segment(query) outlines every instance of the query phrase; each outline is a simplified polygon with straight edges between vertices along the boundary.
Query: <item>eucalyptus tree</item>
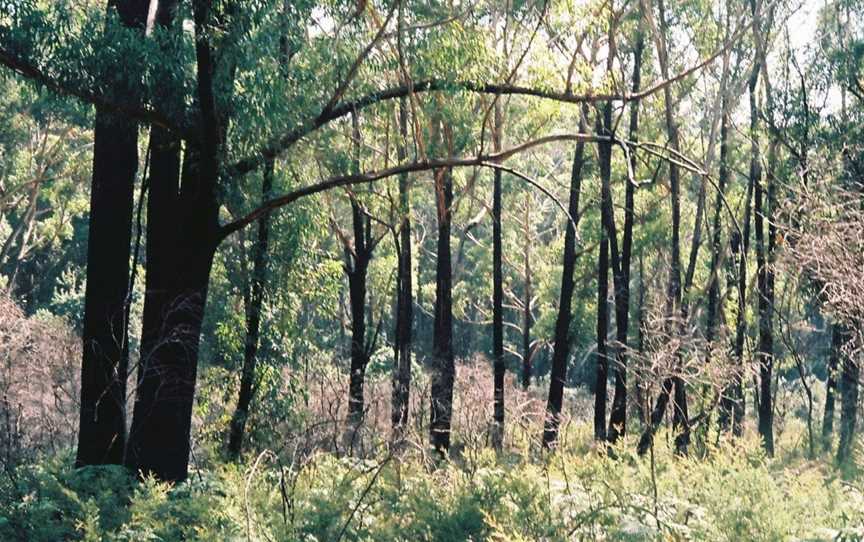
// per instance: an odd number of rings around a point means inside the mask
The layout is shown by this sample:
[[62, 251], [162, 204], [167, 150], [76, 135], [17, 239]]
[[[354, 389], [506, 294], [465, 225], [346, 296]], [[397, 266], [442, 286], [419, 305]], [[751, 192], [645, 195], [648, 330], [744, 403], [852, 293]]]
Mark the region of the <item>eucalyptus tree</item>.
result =
[[[327, 190], [373, 182], [404, 174], [435, 171], [439, 226], [438, 276], [439, 292], [435, 356], [442, 371], [432, 393], [441, 409], [435, 415], [433, 442], [445, 449], [450, 436], [448, 405], [453, 391], [451, 279], [448, 269], [453, 179], [459, 176], [456, 168], [503, 168], [499, 162], [545, 143], [597, 141], [596, 137], [573, 133], [539, 137], [502, 151], [459, 157], [473, 137], [471, 130], [417, 160], [368, 172], [337, 174], [276, 196], [242, 215], [225, 219], [225, 188], [282, 154], [309, 152], [321, 157], [335, 135], [328, 125], [359, 110], [422, 93], [462, 97], [467, 93], [534, 97], [572, 104], [636, 100], [664, 89], [688, 74], [670, 75], [640, 94], [555, 91], [528, 78], [525, 84], [480, 82], [491, 78], [485, 64], [474, 60], [483, 52], [475, 35], [464, 33], [458, 24], [439, 34], [453, 10], [438, 8], [411, 31], [427, 40], [412, 51], [415, 62], [405, 62], [417, 73], [388, 88], [395, 67], [382, 44], [392, 26], [397, 3], [364, 3], [360, 6], [310, 2], [293, 3], [282, 11], [272, 2], [244, 4], [219, 1], [195, 0], [189, 3], [160, 2], [157, 9], [171, 25], [154, 29], [154, 39], [130, 39], [122, 73], [132, 83], [134, 100], [125, 100], [106, 91], [118, 61], [117, 48], [105, 47], [94, 29], [99, 18], [86, 6], [68, 19], [69, 3], [20, 2], [0, 12], [0, 63], [40, 85], [151, 126], [151, 192], [148, 201], [146, 294], [138, 384], [126, 460], [129, 467], [165, 480], [182, 480], [188, 473], [191, 426], [201, 332], [215, 250], [224, 239], [279, 208]], [[298, 38], [286, 67], [274, 53], [285, 33]], [[689, 68], [691, 73], [715, 59], [716, 54]], [[508, 167], [510, 173], [529, 183], [530, 178]], [[472, 117], [471, 107], [465, 107], [463, 121]], [[103, 53], [96, 59], [84, 53], [96, 50]], [[445, 113], [443, 126], [453, 122]], [[556, 409], [550, 392], [550, 412]]]
[[[126, 439], [126, 383], [128, 356], [128, 329], [130, 254], [134, 186], [138, 167], [138, 123], [125, 116], [97, 107], [94, 125], [93, 172], [91, 190], [86, 287], [82, 338], [83, 344], [79, 438], [76, 460], [78, 466], [109, 463], [118, 464], [123, 462]], [[109, 0], [106, 42], [119, 41], [115, 46], [128, 47], [131, 34], [144, 34], [149, 4], [148, 0]], [[134, 81], [121, 77], [112, 82], [112, 93], [121, 100], [134, 102]]]

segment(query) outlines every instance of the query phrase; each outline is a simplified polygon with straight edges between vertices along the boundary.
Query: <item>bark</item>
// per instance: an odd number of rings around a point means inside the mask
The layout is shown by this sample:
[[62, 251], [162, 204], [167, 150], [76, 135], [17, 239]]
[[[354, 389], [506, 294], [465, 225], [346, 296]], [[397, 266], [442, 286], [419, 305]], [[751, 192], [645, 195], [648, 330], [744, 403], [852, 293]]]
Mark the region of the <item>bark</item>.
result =
[[535, 240], [531, 232], [531, 198], [529, 192], [525, 192], [525, 199], [524, 214], [522, 222], [523, 230], [523, 238], [524, 286], [522, 307], [523, 311], [522, 342], [522, 367], [521, 382], [523, 390], [527, 390], [530, 385], [532, 371], [533, 355], [532, 351], [531, 330], [534, 320], [532, 309], [533, 287], [533, 271], [531, 265], [531, 248]]
[[[572, 317], [572, 303], [574, 288], [574, 275], [576, 260], [576, 234], [575, 225], [568, 220], [565, 233], [559, 306], [556, 320], [548, 399], [544, 424], [543, 443], [544, 447], [552, 447], [556, 443], [560, 424], [560, 416], [563, 400], [563, 391], [567, 373], [567, 361], [570, 351], [570, 328]], [[584, 164], [584, 143], [580, 142], [576, 145], [571, 173], [568, 212], [575, 222], [579, 220], [579, 203], [581, 191], [582, 171]], [[579, 124], [580, 133], [585, 131], [585, 113], [584, 108]]]
[[[637, 329], [638, 335], [636, 348], [638, 353], [638, 359], [644, 359], [645, 347], [645, 288], [643, 259], [640, 254], [639, 261], [639, 293], [637, 315]], [[646, 401], [647, 397], [646, 383], [642, 379], [637, 377], [634, 388], [635, 393], [636, 411], [640, 422], [644, 424], [648, 421], [647, 412], [649, 406]]]
[[[260, 327], [266, 277], [269, 245], [270, 215], [268, 214], [259, 219], [257, 237], [253, 250], [253, 265], [251, 282], [246, 299], [248, 303], [246, 307], [246, 332], [240, 389], [237, 405], [232, 416], [227, 452], [230, 459], [237, 460], [242, 450], [246, 424], [255, 392], [254, 383], [260, 337]], [[262, 191], [262, 202], [268, 200], [272, 193], [275, 162], [271, 159], [267, 163], [263, 172]]]
[[[365, 373], [369, 360], [369, 348], [366, 337], [366, 307], [368, 267], [372, 256], [373, 246], [371, 222], [356, 195], [352, 193], [351, 198], [353, 241], [353, 248], [347, 256], [346, 267], [349, 286], [349, 301], [351, 316], [351, 342], [350, 353], [351, 361], [349, 383], [348, 419], [353, 432], [357, 431], [363, 421], [365, 406], [364, 387]], [[359, 149], [360, 134], [357, 116], [352, 114], [354, 154], [354, 173], [360, 172]]]
[[201, 330], [212, 262], [219, 237], [218, 204], [216, 189], [219, 150], [224, 131], [217, 118], [213, 88], [213, 54], [204, 28], [209, 18], [209, 3], [198, 0], [194, 4], [197, 76], [197, 97], [200, 113], [200, 141], [187, 143], [183, 164], [182, 179], [175, 212], [170, 214], [161, 209], [154, 215], [148, 214], [148, 221], [164, 222], [155, 226], [158, 231], [171, 232], [164, 252], [173, 258], [152, 263], [148, 260], [148, 291], [151, 266], [164, 265], [156, 274], [164, 278], [166, 289], [161, 292], [161, 299], [145, 298], [145, 313], [156, 311], [157, 307], [147, 307], [148, 303], [166, 302], [158, 316], [156, 325], [157, 333], [142, 345], [142, 362], [126, 460], [127, 465], [142, 476], [151, 475], [163, 481], [179, 482], [188, 477], [191, 419]]
[[841, 326], [837, 324], [832, 324], [832, 339], [827, 370], [826, 395], [822, 428], [822, 441], [823, 449], [827, 450], [831, 448], [831, 443], [833, 435], [834, 420], [835, 414], [835, 394], [837, 386], [837, 382], [838, 370], [840, 365], [839, 360], [842, 354], [841, 350], [844, 343], [844, 339]]
[[730, 249], [737, 271], [737, 291], [736, 332], [733, 353], [737, 366], [723, 399], [723, 410], [728, 413], [730, 417], [728, 425], [722, 425], [723, 420], [721, 416], [721, 427], [728, 429], [731, 424], [732, 434], [737, 437], [743, 435], [743, 429], [742, 425], [745, 413], [745, 407], [743, 383], [744, 367], [744, 347], [746, 338], [747, 324], [746, 316], [747, 312], [746, 294], [747, 286], [747, 259], [751, 234], [751, 204], [754, 188], [753, 178], [751, 174], [746, 191], [744, 205], [743, 230], [740, 236], [734, 231], [730, 241]]
[[[94, 144], [87, 261], [87, 275], [82, 338], [83, 344], [81, 380], [79, 436], [75, 465], [122, 464], [126, 441], [126, 382], [128, 367], [127, 315], [129, 303], [130, 254], [134, 183], [138, 166], [137, 123], [124, 117], [97, 108], [94, 129]], [[116, 9], [123, 25], [144, 32], [149, 4], [146, 0], [108, 0], [108, 10]], [[121, 96], [129, 89], [116, 89]]]
[[[400, 238], [398, 261], [398, 286], [396, 328], [397, 357], [394, 369], [393, 384], [392, 421], [395, 442], [401, 440], [404, 429], [408, 425], [409, 409], [409, 396], [411, 380], [411, 359], [413, 312], [411, 214], [410, 192], [407, 173], [399, 176], [399, 197], [401, 221], [399, 234]], [[397, 154], [401, 164], [407, 157], [406, 149], [408, 134], [408, 109], [407, 98], [399, 101], [399, 126], [400, 134], [397, 145]]]
[[[492, 351], [494, 379], [494, 409], [493, 446], [497, 449], [502, 448], [505, 417], [504, 388], [506, 367], [504, 362], [503, 325], [503, 282], [502, 259], [502, 172], [496, 168], [493, 173], [493, 202], [492, 209], [493, 231], [493, 340]], [[495, 109], [495, 125], [493, 133], [493, 148], [496, 152], [500, 152], [501, 142], [501, 116], [500, 105], [496, 102]]]
[[605, 228], [601, 228], [601, 239], [598, 257], [598, 275], [596, 338], [597, 343], [596, 357], [597, 361], [594, 410], [594, 440], [602, 441], [606, 439], [606, 414], [608, 371], [608, 355], [606, 341], [609, 326], [608, 303], [609, 244]]
[[[613, 443], [626, 433], [627, 405], [627, 380], [630, 284], [633, 230], [635, 215], [634, 203], [635, 195], [635, 184], [628, 179], [626, 185], [625, 197], [624, 224], [620, 261], [620, 279], [615, 286], [616, 352], [615, 375], [615, 389], [607, 436], [609, 441]], [[634, 65], [632, 79], [632, 93], [638, 93], [641, 85], [641, 70], [644, 47], [644, 34], [640, 25], [637, 36], [634, 54]], [[639, 101], [631, 104], [629, 124], [629, 140], [635, 142], [638, 138], [639, 116]], [[635, 153], [630, 154], [630, 170], [636, 172], [637, 164]]]
[[765, 236], [765, 222], [768, 213], [766, 191], [763, 185], [759, 152], [758, 125], [758, 110], [756, 94], [756, 84], [758, 80], [758, 62], [750, 81], [750, 119], [751, 155], [750, 174], [754, 187], [754, 213], [755, 241], [757, 268], [757, 294], [758, 300], [759, 334], [758, 346], [756, 355], [759, 367], [758, 429], [768, 456], [773, 455], [773, 420], [772, 389], [771, 383], [773, 366], [773, 338], [771, 332], [771, 308], [769, 296], [769, 282]]
[[433, 342], [431, 396], [430, 443], [440, 455], [445, 456], [450, 448], [453, 392], [455, 377], [455, 362], [453, 348], [452, 291], [451, 231], [453, 191], [452, 171], [449, 167], [436, 172], [436, 204], [438, 228], [436, 274], [436, 292]]

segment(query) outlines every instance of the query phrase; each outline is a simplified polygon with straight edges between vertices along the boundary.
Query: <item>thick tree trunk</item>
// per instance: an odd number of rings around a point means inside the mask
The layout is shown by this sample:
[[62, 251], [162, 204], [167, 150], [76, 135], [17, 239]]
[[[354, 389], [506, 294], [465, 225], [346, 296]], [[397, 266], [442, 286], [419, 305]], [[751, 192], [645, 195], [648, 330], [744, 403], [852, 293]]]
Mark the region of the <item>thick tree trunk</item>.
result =
[[436, 201], [438, 228], [436, 274], [436, 289], [431, 386], [431, 398], [430, 441], [433, 447], [443, 456], [447, 454], [451, 440], [451, 431], [453, 388], [455, 380], [455, 362], [452, 342], [453, 332], [452, 309], [452, 292], [451, 233], [453, 189], [451, 168], [437, 171], [436, 178]]
[[842, 348], [845, 342], [842, 327], [838, 324], [831, 325], [832, 337], [827, 370], [826, 393], [822, 429], [822, 443], [823, 449], [828, 450], [831, 448], [831, 443], [833, 435], [834, 420], [835, 414], [835, 394], [837, 386], [837, 378], [840, 365], [839, 361], [842, 355]]
[[[190, 445], [191, 418], [197, 371], [197, 359], [209, 279], [218, 231], [218, 205], [210, 183], [205, 180], [199, 152], [188, 146], [184, 158], [182, 187], [176, 201], [176, 209], [185, 211], [168, 214], [163, 206], [154, 214], [148, 213], [148, 247], [160, 239], [168, 243], [153, 254], [148, 251], [147, 272], [147, 293], [145, 297], [145, 329], [142, 338], [138, 385], [126, 461], [127, 466], [144, 475], [151, 474], [164, 481], [181, 481], [187, 477]], [[170, 176], [163, 179], [153, 179], [153, 187], [165, 181], [163, 188], [170, 189]], [[170, 166], [170, 157], [166, 156], [166, 166]], [[151, 230], [155, 234], [153, 240], [149, 238]]]
[[[576, 260], [576, 226], [568, 221], [565, 234], [559, 306], [556, 320], [548, 399], [544, 424], [543, 443], [544, 447], [551, 447], [556, 443], [560, 424], [560, 416], [563, 400], [563, 391], [567, 373], [567, 361], [570, 351], [570, 328], [572, 317], [572, 301], [574, 289], [574, 275]], [[581, 191], [582, 170], [584, 163], [584, 143], [580, 142], [576, 145], [571, 173], [568, 213], [575, 221], [579, 220], [579, 203]], [[578, 124], [580, 133], [585, 131], [585, 108]]]
[[[410, 189], [408, 183], [408, 174], [399, 177], [400, 227], [400, 237], [398, 261], [398, 285], [396, 327], [397, 354], [393, 377], [392, 421], [395, 442], [401, 441], [404, 430], [408, 423], [411, 376], [412, 328], [413, 320], [412, 255]], [[397, 146], [397, 152], [400, 163], [404, 162], [407, 157], [406, 149], [408, 133], [408, 108], [406, 98], [401, 98], [399, 105], [399, 123], [400, 135]]]
[[[219, 206], [216, 194], [218, 171], [218, 154], [224, 130], [218, 121], [213, 90], [213, 58], [205, 27], [209, 18], [209, 4], [199, 0], [194, 3], [197, 74], [197, 95], [200, 111], [200, 146], [188, 142], [184, 158], [182, 182], [175, 214], [161, 209], [154, 215], [148, 214], [148, 220], [165, 221], [156, 228], [161, 232], [171, 232], [167, 250], [174, 258], [158, 261], [156, 265], [165, 265], [156, 274], [166, 278], [165, 301], [155, 340], [146, 351], [142, 340], [142, 362], [126, 460], [128, 466], [142, 475], [153, 475], [161, 481], [183, 481], [188, 475], [191, 421], [197, 371], [198, 351], [211, 267], [220, 232], [218, 218]], [[148, 296], [145, 300], [145, 314], [148, 301], [159, 303]], [[148, 289], [151, 264], [148, 260]]]
[[[504, 362], [503, 295], [502, 246], [502, 171], [496, 168], [493, 173], [493, 203], [492, 207], [493, 235], [493, 312], [492, 324], [493, 338], [492, 350], [494, 381], [494, 422], [492, 435], [493, 445], [496, 449], [502, 448], [505, 418], [504, 389], [506, 367]], [[496, 103], [495, 110], [495, 126], [493, 132], [493, 151], [498, 152], [501, 146], [501, 120], [500, 105]]]
[[[83, 332], [83, 349], [81, 381], [79, 436], [75, 465], [122, 464], [126, 437], [126, 383], [128, 368], [128, 332], [126, 328], [129, 299], [130, 254], [134, 183], [138, 165], [138, 131], [136, 122], [97, 109], [94, 130], [94, 142]], [[108, 10], [116, 9], [123, 25], [144, 31], [149, 3], [145, 0], [109, 0]], [[125, 94], [128, 89], [117, 89], [119, 95]]]
[[[255, 391], [254, 386], [257, 355], [260, 339], [260, 326], [266, 278], [269, 243], [270, 215], [266, 214], [258, 222], [257, 238], [253, 250], [253, 265], [251, 282], [247, 297], [248, 305], [246, 309], [246, 333], [241, 381], [237, 405], [232, 416], [227, 450], [229, 459], [235, 460], [239, 458], [242, 449], [246, 425]], [[272, 158], [267, 160], [264, 168], [262, 186], [262, 204], [271, 198], [275, 164]]]

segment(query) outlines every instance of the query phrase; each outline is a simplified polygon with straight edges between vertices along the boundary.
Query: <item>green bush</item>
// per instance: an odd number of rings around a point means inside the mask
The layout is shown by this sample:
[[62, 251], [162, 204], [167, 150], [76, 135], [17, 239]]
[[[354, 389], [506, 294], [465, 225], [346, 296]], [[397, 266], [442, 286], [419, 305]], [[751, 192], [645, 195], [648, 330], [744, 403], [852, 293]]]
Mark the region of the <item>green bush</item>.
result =
[[188, 481], [175, 487], [149, 480], [138, 483], [117, 466], [71, 470], [65, 457], [10, 471], [0, 484], [0, 541], [106, 540], [110, 541], [173, 540], [417, 541], [642, 540], [778, 541], [783, 540], [864, 540], [864, 496], [859, 479], [842, 480], [828, 463], [804, 460], [795, 454], [768, 460], [754, 438], [705, 446], [702, 457], [676, 457], [661, 432], [652, 457], [636, 457], [630, 440], [606, 454], [583, 440], [555, 454], [497, 456], [490, 450], [478, 451], [470, 467], [454, 461], [437, 466], [417, 454], [398, 459], [390, 456], [363, 460], [319, 454], [292, 468], [273, 453], [261, 454], [245, 466], [217, 465], [206, 471], [193, 471]]

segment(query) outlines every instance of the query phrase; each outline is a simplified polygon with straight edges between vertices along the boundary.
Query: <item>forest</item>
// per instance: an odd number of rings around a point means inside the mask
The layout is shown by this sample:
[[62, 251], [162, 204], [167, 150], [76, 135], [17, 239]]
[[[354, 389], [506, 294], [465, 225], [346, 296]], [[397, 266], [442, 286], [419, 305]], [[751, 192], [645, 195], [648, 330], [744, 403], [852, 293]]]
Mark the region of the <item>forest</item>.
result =
[[844, 0], [0, 0], [0, 541], [271, 541], [864, 540], [864, 439], [858, 425], [864, 327], [864, 1]]

